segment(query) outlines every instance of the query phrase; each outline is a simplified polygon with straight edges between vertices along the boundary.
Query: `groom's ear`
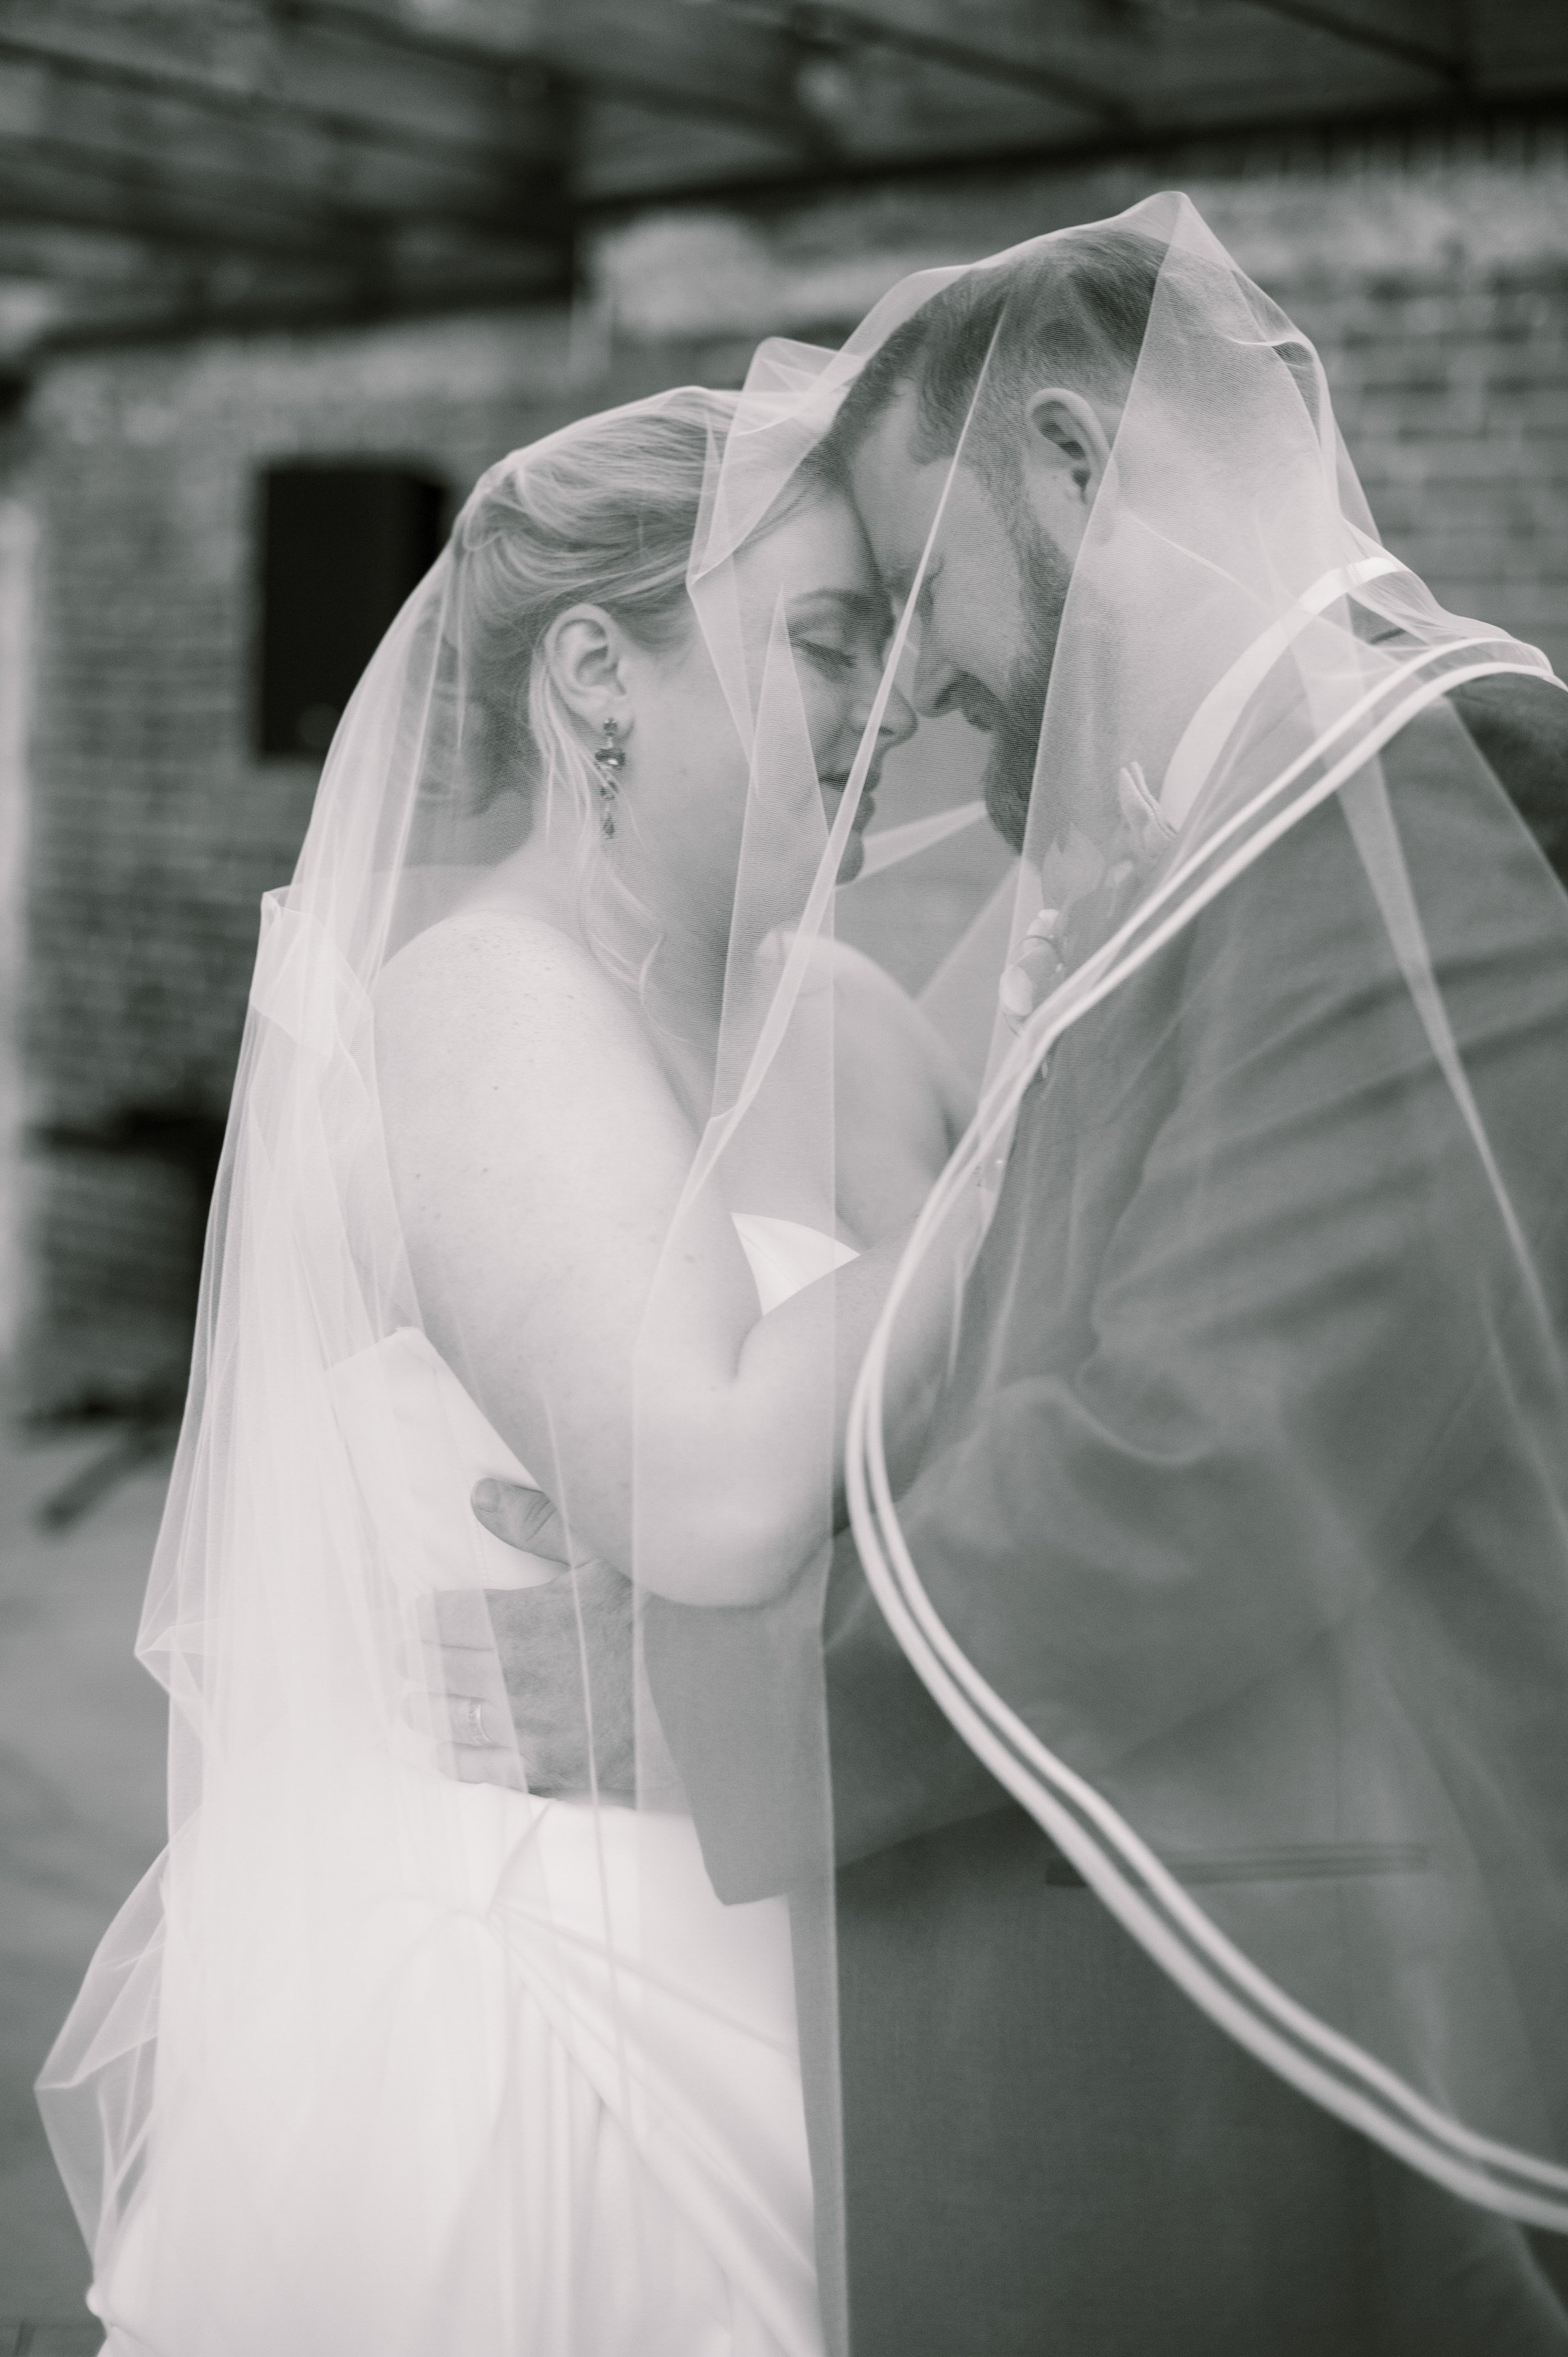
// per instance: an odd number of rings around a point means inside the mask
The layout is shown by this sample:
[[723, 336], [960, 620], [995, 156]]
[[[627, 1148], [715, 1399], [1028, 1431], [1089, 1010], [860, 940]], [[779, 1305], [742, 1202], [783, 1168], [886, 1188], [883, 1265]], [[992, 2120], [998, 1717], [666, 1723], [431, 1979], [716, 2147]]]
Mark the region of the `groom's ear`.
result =
[[1098, 413], [1084, 395], [1063, 387], [1033, 392], [1024, 406], [1026, 492], [1055, 538], [1075, 548], [1110, 462], [1110, 442]]

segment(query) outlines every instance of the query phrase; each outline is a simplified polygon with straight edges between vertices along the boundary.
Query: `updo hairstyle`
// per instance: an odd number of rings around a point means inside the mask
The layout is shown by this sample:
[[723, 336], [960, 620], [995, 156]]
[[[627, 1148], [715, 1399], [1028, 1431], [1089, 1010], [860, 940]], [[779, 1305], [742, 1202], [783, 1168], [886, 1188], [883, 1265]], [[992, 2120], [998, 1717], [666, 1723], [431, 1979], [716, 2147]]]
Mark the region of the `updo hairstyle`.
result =
[[564, 806], [589, 836], [601, 832], [600, 777], [582, 723], [562, 699], [545, 653], [545, 636], [554, 617], [580, 602], [599, 606], [642, 648], [660, 652], [678, 646], [694, 625], [685, 581], [708, 473], [735, 414], [736, 396], [693, 387], [671, 394], [661, 404], [630, 407], [577, 425], [492, 468], [471, 495], [454, 533], [455, 569], [446, 633], [461, 735], [455, 781], [469, 809], [483, 808], [504, 790], [525, 794], [533, 818]]

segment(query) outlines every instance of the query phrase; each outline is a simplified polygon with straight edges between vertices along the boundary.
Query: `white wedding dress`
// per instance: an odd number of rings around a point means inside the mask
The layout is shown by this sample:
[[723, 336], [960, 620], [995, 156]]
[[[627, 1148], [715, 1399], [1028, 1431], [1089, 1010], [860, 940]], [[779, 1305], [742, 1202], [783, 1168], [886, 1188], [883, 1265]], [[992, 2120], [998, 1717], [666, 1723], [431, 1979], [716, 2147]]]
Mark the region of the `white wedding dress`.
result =
[[[552, 1801], [439, 1776], [412, 1749], [406, 1763], [367, 1749], [311, 1803], [326, 1838], [341, 1835], [342, 1903], [334, 1923], [302, 1926], [311, 1968], [293, 1973], [286, 1942], [245, 2035], [202, 2054], [201, 2093], [156, 2147], [109, 2272], [93, 2287], [112, 2357], [821, 2357], [812, 2220], [786, 1900], [719, 1904], [686, 1815]], [[555, 1571], [500, 1545], [471, 1516], [468, 1493], [480, 1476], [528, 1477], [423, 1334], [408, 1328], [336, 1372], [337, 1413], [355, 1448], [389, 1419], [355, 1412], [358, 1399], [392, 1397], [399, 1460], [361, 1464], [365, 1495], [382, 1501], [399, 1577], [415, 1588], [518, 1585]], [[765, 1310], [853, 1254], [829, 1238], [785, 1220], [736, 1215]], [[204, 2001], [181, 1977], [178, 1925], [170, 1926], [160, 2040], [172, 2051]], [[264, 1862], [268, 1793], [261, 1775], [226, 1838]], [[406, 1778], [395, 1812], [377, 1807], [376, 1780]]]

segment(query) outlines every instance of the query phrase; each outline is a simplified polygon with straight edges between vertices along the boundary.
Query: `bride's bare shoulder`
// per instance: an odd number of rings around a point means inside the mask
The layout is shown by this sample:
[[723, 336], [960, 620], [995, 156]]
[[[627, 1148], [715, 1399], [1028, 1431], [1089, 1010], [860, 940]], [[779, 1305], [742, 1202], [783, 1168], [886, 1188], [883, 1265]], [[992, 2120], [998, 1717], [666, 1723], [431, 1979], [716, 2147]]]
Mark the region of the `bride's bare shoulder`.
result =
[[492, 907], [481, 907], [456, 913], [421, 932], [387, 963], [373, 987], [378, 1060], [442, 1056], [506, 1058], [526, 1046], [533, 1054], [617, 1043], [628, 1048], [641, 1044], [640, 1026], [604, 971], [582, 942], [541, 916]]

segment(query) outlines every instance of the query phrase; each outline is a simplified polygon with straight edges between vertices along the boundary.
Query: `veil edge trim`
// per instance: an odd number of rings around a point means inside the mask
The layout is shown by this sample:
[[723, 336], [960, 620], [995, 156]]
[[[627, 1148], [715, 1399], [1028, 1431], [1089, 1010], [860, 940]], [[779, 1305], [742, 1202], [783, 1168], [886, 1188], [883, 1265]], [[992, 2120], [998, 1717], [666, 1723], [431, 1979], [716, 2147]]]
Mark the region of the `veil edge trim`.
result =
[[[1568, 2169], [1483, 2136], [1440, 2112], [1399, 2074], [1292, 1998], [1219, 1931], [1110, 1802], [1047, 1748], [981, 1674], [943, 1622], [921, 1580], [897, 1517], [880, 1436], [883, 1387], [891, 1329], [912, 1271], [935, 1227], [1006, 1134], [1023, 1094], [1057, 1038], [1125, 980], [1274, 842], [1332, 795], [1424, 707], [1456, 686], [1481, 676], [1542, 673], [1518, 661], [1489, 660], [1429, 678], [1378, 720], [1296, 800], [1230, 855], [1184, 904], [1134, 942], [1139, 911], [1058, 996], [1073, 1002], [1027, 1024], [922, 1211], [873, 1335], [852, 1397], [846, 1450], [846, 1489], [852, 1528], [869, 1587], [910, 1665], [968, 1747], [1049, 1835], [1146, 1953], [1219, 2027], [1299, 2091], [1464, 2200], [1526, 2223], [1568, 2233]], [[1280, 790], [1279, 780], [1251, 799], [1256, 811]], [[1296, 763], [1296, 775], [1322, 747], [1322, 740]]]

